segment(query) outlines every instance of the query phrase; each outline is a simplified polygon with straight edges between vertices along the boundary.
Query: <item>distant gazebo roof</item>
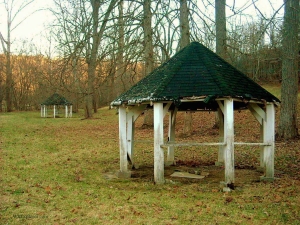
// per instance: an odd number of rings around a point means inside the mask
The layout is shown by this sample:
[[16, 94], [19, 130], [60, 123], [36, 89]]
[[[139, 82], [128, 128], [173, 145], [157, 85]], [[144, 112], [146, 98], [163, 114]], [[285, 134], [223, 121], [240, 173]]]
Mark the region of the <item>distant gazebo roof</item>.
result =
[[44, 101], [41, 105], [49, 105], [47, 106], [52, 105], [72, 105], [72, 103], [70, 102], [64, 97], [56, 93], [54, 93], [54, 94]]
[[[149, 102], [172, 101], [175, 103], [179, 110], [192, 110], [206, 108], [212, 110], [216, 110], [218, 106], [214, 99], [224, 97], [229, 97], [244, 100], [254, 100], [272, 102], [280, 102], [277, 98], [217, 55], [213, 52], [198, 42], [193, 42], [176, 54], [169, 60], [164, 63], [126, 92], [122, 94], [110, 104], [114, 106], [125, 104], [131, 105]], [[189, 99], [206, 99], [198, 104], [183, 103]], [[244, 104], [235, 104], [235, 109], [243, 108]]]

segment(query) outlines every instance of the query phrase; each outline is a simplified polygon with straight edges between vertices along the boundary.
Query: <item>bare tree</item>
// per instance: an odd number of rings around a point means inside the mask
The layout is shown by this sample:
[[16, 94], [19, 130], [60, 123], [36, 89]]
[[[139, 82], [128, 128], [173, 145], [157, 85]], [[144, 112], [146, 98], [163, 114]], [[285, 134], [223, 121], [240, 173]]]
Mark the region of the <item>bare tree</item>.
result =
[[[153, 71], [154, 67], [153, 42], [152, 27], [151, 19], [152, 20], [151, 4], [151, 0], [144, 0], [143, 5], [144, 16], [143, 21], [144, 37], [145, 53], [145, 75], [147, 75]], [[143, 126], [153, 126], [153, 110], [147, 110], [144, 115], [144, 121]]]
[[151, 0], [144, 0], [144, 19], [143, 23], [144, 33], [145, 55], [145, 73], [146, 75], [153, 71], [154, 67], [153, 44], [152, 42], [153, 40], [152, 29], [152, 25], [151, 21], [152, 19], [151, 4]]
[[0, 111], [1, 113], [3, 109], [2, 104], [2, 102], [4, 98], [5, 93], [4, 89], [5, 91], [5, 87], [4, 80], [5, 74], [4, 72], [5, 68], [4, 63], [5, 65], [5, 57], [2, 53], [0, 56]]
[[187, 46], [190, 42], [190, 34], [189, 17], [189, 10], [187, 2], [189, 0], [180, 0], [180, 35], [181, 33], [180, 42], [180, 49], [181, 49]]
[[216, 33], [216, 53], [221, 57], [224, 59], [226, 59], [226, 51], [227, 47], [226, 42], [226, 14], [225, 12], [226, 0], [215, 0], [215, 13]]
[[[85, 58], [87, 66], [86, 70], [87, 76], [87, 83], [84, 89], [81, 88], [82, 95], [84, 96], [84, 100], [85, 118], [91, 118], [94, 112], [96, 112], [98, 106], [97, 95], [100, 91], [95, 89], [96, 81], [100, 81], [97, 66], [99, 70], [99, 62], [105, 58], [107, 48], [105, 44], [101, 49], [99, 44], [103, 43], [108, 24], [111, 19], [111, 14], [118, 0], [107, 1], [93, 0], [88, 1], [78, 0], [67, 0], [69, 1], [56, 0], [56, 4], [58, 8], [56, 12], [52, 12], [56, 15], [57, 20], [54, 26], [56, 35], [61, 38], [58, 40], [67, 64], [71, 59], [74, 68], [74, 70], [83, 57]], [[73, 75], [78, 76], [75, 69]], [[98, 87], [101, 84], [97, 84]], [[96, 80], [96, 75], [98, 76]]]
[[278, 132], [278, 136], [285, 139], [295, 138], [298, 134], [297, 119], [298, 83], [298, 64], [299, 54], [298, 43], [299, 21], [299, 0], [285, 0], [285, 6], [283, 31], [282, 48], [282, 80], [281, 95], [282, 101], [281, 106], [279, 127]]
[[[77, 112], [79, 107], [79, 103], [83, 96], [86, 88], [84, 84], [85, 79], [83, 77], [85, 66], [83, 62], [84, 56], [88, 48], [87, 38], [87, 34], [91, 33], [91, 26], [89, 26], [88, 21], [90, 20], [89, 16], [89, 12], [87, 12], [86, 6], [82, 1], [72, 0], [65, 1], [59, 0], [54, 0], [55, 7], [50, 10], [57, 20], [52, 24], [50, 29], [51, 35], [48, 39], [50, 46], [53, 38], [57, 45], [56, 47], [61, 57], [59, 62], [60, 66], [60, 70], [56, 72], [60, 73], [60, 80], [65, 80], [67, 76], [69, 67], [70, 67], [71, 72], [68, 77], [74, 79], [69, 88], [64, 84], [61, 86], [54, 86], [54, 84], [50, 82], [53, 89], [64, 89], [60, 91], [66, 91], [72, 93], [74, 97], [72, 98], [73, 106], [73, 111]], [[47, 54], [49, 63], [52, 64], [50, 49]], [[48, 72], [53, 73], [52, 68]]]
[[99, 21], [100, 19], [99, 12], [102, 1], [98, 0], [91, 0], [92, 12], [92, 42], [90, 51], [87, 57], [88, 71], [88, 82], [87, 91], [85, 97], [85, 118], [92, 118], [92, 107], [96, 113], [97, 107], [95, 101], [95, 95], [94, 84], [95, 74], [97, 63], [98, 49], [102, 38], [111, 12], [116, 4], [117, 0], [112, 0], [109, 5], [105, 13], [101, 24]]
[[179, 33], [179, 29], [177, 21], [178, 21], [178, 14], [177, 10], [174, 10], [174, 6], [171, 4], [171, 0], [166, 1], [161, 1], [157, 6], [153, 15], [154, 24], [153, 31], [153, 42], [156, 49], [156, 54], [154, 53], [159, 63], [162, 63], [170, 58], [174, 53], [173, 45], [178, 41], [180, 35]]
[[[187, 0], [180, 0], [180, 45], [180, 49], [181, 49], [187, 46], [190, 42], [190, 36], [189, 17], [189, 11], [188, 7]], [[191, 112], [187, 112], [185, 113], [184, 124], [184, 134], [190, 134], [192, 131], [192, 114]]]
[[0, 38], [2, 46], [6, 59], [5, 67], [6, 79], [5, 92], [6, 98], [5, 98], [7, 106], [7, 111], [10, 112], [13, 110], [13, 85], [14, 85], [12, 73], [11, 62], [11, 49], [12, 41], [11, 34], [17, 27], [21, 25], [21, 24], [29, 15], [22, 20], [18, 22], [16, 20], [19, 16], [20, 12], [21, 12], [26, 8], [28, 8], [31, 3], [35, 1], [33, 0], [18, 1], [12, 0], [3, 0], [3, 3], [5, 7], [6, 15], [7, 31], [6, 29], [7, 34], [6, 39], [0, 31]]
[[[216, 53], [225, 60], [226, 58], [226, 52], [227, 47], [226, 42], [226, 14], [225, 12], [226, 0], [215, 0], [215, 12], [216, 40]], [[220, 121], [219, 114], [217, 111], [215, 114], [215, 120], [214, 127], [219, 129], [220, 125]]]
[[[119, 12], [118, 19], [118, 42], [117, 55], [117, 59], [116, 66], [117, 64], [116, 73], [117, 84], [121, 84], [123, 74], [125, 73], [124, 56], [124, 52], [125, 42], [124, 37], [125, 39], [125, 26], [123, 9], [124, 7], [124, 2], [125, 1], [121, 0], [120, 1], [118, 4], [118, 14]], [[118, 89], [120, 90], [116, 90], [116, 95], [122, 94], [119, 92], [125, 91], [121, 88]], [[112, 93], [114, 93], [115, 86], [112, 90]], [[114, 97], [116, 96], [114, 95], [113, 95]]]

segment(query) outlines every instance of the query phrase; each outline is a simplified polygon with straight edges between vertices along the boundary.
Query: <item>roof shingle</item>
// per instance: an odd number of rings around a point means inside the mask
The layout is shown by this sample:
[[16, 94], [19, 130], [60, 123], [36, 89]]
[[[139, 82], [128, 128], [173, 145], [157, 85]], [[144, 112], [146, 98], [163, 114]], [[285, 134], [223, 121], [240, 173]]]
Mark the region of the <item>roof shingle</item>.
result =
[[264, 100], [268, 102], [280, 102], [277, 98], [267, 91], [244, 74], [236, 69], [213, 52], [198, 42], [193, 42], [181, 50], [170, 59], [157, 68], [151, 73], [114, 100], [110, 105], [131, 104], [153, 101], [179, 101], [182, 99], [192, 97], [203, 97], [208, 96], [242, 98], [260, 100]]

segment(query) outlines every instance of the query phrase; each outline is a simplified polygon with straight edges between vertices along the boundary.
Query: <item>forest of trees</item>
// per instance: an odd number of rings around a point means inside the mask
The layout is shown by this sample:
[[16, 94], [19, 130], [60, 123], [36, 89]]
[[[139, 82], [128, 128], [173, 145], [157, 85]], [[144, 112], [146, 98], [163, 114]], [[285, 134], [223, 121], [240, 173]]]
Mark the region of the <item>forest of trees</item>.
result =
[[[286, 6], [296, 2], [299, 11], [299, 1], [293, 0], [284, 0], [276, 9], [270, 0], [265, 2], [265, 6], [269, 6], [270, 12], [267, 16], [257, 1], [245, 1], [245, 4], [238, 7], [235, 1], [217, 0], [213, 1], [209, 0], [141, 0], [137, 1], [115, 0], [53, 0], [53, 7], [49, 9], [56, 19], [47, 25], [47, 41], [44, 46], [49, 46], [49, 51], [42, 50], [34, 43], [25, 42], [12, 51], [13, 40], [12, 31], [18, 26], [23, 26], [14, 19], [20, 17], [21, 11], [33, 5], [35, 0], [2, 0], [0, 7], [4, 7], [7, 14], [7, 31], [0, 31], [1, 50], [0, 59], [0, 111], [27, 110], [38, 109], [41, 102], [55, 92], [61, 94], [74, 103], [74, 111], [84, 107], [86, 118], [91, 117], [98, 107], [109, 105], [110, 101], [129, 88], [151, 71], [168, 59], [187, 43], [191, 41], [198, 41], [216, 52], [227, 61], [256, 81], [261, 82], [281, 82], [283, 66], [283, 41], [289, 42], [289, 37], [284, 34], [284, 18], [282, 12], [288, 10]], [[299, 47], [299, 36], [297, 36], [294, 44], [294, 51]], [[298, 24], [294, 26], [299, 35], [299, 17], [295, 16]], [[245, 13], [248, 8], [252, 8], [255, 16]], [[184, 21], [182, 15], [186, 10], [188, 22]], [[299, 58], [296, 54], [297, 66], [293, 68], [298, 70]], [[183, 40], [187, 33], [188, 40]], [[188, 5], [185, 10], [182, 5]], [[13, 3], [19, 1], [19, 5]]]

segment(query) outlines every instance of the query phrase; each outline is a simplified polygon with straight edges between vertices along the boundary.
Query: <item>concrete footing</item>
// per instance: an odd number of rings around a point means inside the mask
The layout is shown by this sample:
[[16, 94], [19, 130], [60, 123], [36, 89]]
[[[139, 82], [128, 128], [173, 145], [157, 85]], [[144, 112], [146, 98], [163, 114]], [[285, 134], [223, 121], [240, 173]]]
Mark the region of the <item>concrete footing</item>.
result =
[[221, 181], [220, 184], [220, 188], [221, 188], [223, 192], [230, 192], [233, 190], [229, 187], [231, 186], [226, 183], [227, 182]]

